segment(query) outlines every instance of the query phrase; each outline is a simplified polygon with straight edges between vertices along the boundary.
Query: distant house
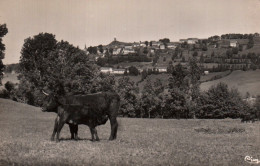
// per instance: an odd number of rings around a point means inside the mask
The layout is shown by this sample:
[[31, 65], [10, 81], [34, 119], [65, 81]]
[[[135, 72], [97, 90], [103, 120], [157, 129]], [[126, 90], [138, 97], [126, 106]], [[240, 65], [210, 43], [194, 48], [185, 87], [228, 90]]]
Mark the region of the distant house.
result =
[[204, 74], [207, 75], [209, 74], [209, 71], [204, 71]]
[[160, 73], [165, 72], [167, 72], [167, 67], [156, 67], [155, 69]]
[[125, 69], [113, 69], [112, 73], [115, 74], [124, 74], [125, 73]]
[[152, 47], [159, 47], [161, 43], [162, 45], [162, 42], [158, 41], [152, 41]]
[[164, 44], [160, 44], [159, 47], [159, 49], [165, 49], [165, 45]]
[[140, 43], [134, 42], [133, 45], [133, 47], [140, 47]]
[[247, 102], [247, 103], [251, 105], [255, 104], [256, 100], [256, 99], [257, 98], [249, 97], [245, 99], [242, 99]]
[[174, 49], [178, 46], [173, 42], [169, 42], [171, 43], [167, 43], [167, 48], [170, 49]]
[[113, 70], [112, 67], [101, 67], [100, 70], [100, 72], [105, 73], [112, 73]]
[[140, 40], [140, 46], [142, 47], [146, 47], [146, 46], [145, 42], [141, 42]]
[[230, 47], [237, 47], [237, 43], [238, 44], [236, 40], [231, 40], [230, 43]]
[[117, 74], [124, 74], [125, 73], [125, 69], [114, 69], [111, 67], [101, 67], [100, 70], [100, 72], [104, 73]]
[[246, 50], [247, 48], [247, 47], [249, 40], [247, 39], [238, 39], [237, 42], [237, 47], [238, 45], [241, 50]]
[[113, 51], [113, 55], [117, 55], [121, 53], [122, 48], [114, 48]]
[[208, 48], [216, 48], [218, 46], [215, 44], [210, 44], [209, 43]]
[[123, 49], [123, 54], [125, 55], [131, 53], [135, 53], [135, 50], [134, 50], [132, 45], [126, 45]]
[[196, 44], [198, 42], [198, 38], [188, 38], [187, 41], [188, 44]]
[[184, 43], [187, 42], [187, 39], [180, 39], [180, 41], [179, 39], [180, 43]]
[[230, 43], [229, 40], [224, 39], [219, 41], [218, 40], [218, 44], [220, 48], [229, 48], [230, 47]]
[[[152, 41], [152, 48], [154, 49], [165, 49], [165, 45], [164, 48], [162, 47], [164, 46], [161, 46], [163, 43], [159, 41]], [[162, 48], [160, 48], [160, 47], [161, 47]]]

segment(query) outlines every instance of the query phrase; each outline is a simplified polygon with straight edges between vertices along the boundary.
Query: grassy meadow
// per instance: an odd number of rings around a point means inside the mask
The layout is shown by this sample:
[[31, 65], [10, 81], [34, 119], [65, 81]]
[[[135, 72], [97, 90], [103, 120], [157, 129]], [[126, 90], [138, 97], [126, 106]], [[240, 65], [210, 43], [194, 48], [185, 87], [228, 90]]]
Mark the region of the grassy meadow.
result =
[[0, 165], [103, 165], [195, 165], [201, 166], [216, 165], [249, 165], [244, 161], [244, 157], [248, 155], [260, 159], [260, 127], [259, 122], [251, 123], [242, 123], [238, 120], [227, 119], [221, 120], [179, 120], [171, 119], [167, 120], [159, 119], [141, 119], [119, 118], [120, 123], [117, 140], [113, 141], [108, 141], [110, 130], [110, 125], [108, 121], [106, 125], [97, 127], [101, 142], [94, 142], [90, 141], [91, 136], [88, 127], [83, 125], [79, 126], [79, 141], [70, 140], [69, 128], [66, 124], [61, 133], [62, 140], [58, 143], [50, 141], [50, 137], [53, 129], [54, 120], [56, 115], [52, 113], [41, 112], [39, 108], [3, 99], [0, 100]]
[[220, 79], [215, 80], [213, 81], [205, 82], [201, 84], [201, 90], [206, 90], [213, 85], [215, 85], [220, 82], [225, 82], [228, 86], [230, 88], [237, 88], [240, 93], [244, 96], [248, 92], [252, 95], [260, 95], [260, 69], [253, 71], [252, 70], [248, 71], [245, 72], [245, 71], [238, 70], [234, 71], [229, 75]]

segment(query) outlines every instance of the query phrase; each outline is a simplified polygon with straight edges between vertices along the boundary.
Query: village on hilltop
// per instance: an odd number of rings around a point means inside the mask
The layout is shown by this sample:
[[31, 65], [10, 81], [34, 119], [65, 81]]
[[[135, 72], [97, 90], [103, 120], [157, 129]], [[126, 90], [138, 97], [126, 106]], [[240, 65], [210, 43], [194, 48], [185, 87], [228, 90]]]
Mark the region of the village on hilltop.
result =
[[[93, 47], [92, 46], [88, 47], [85, 46], [84, 50], [90, 58], [90, 60], [95, 61], [100, 67], [101, 65], [100, 71], [104, 73], [119, 74], [129, 73], [128, 68], [131, 66], [135, 66], [140, 73], [144, 70], [151, 70], [160, 73], [167, 72], [167, 68], [169, 64], [183, 63], [184, 65], [190, 57], [197, 57], [198, 61], [207, 73], [211, 70], [215, 70], [221, 63], [225, 69], [238, 69], [249, 68], [252, 63], [252, 56], [247, 54], [260, 54], [260, 37], [258, 33], [252, 34], [227, 34], [219, 36], [216, 35], [205, 39], [193, 38], [181, 39], [178, 41], [173, 42], [166, 38], [155, 41], [144, 41], [128, 43], [119, 41], [115, 38], [109, 45], [101, 45]], [[139, 62], [134, 65], [130, 62]]]

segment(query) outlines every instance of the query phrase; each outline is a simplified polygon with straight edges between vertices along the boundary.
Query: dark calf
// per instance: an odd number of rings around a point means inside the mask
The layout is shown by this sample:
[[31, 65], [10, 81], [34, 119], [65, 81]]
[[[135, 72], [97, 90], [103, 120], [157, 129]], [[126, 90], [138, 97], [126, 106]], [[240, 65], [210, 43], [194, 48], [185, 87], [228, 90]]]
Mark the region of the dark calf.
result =
[[77, 133], [78, 129], [78, 124], [84, 124], [89, 126], [92, 137], [92, 141], [99, 141], [99, 137], [98, 136], [97, 131], [95, 128], [96, 126], [105, 124], [108, 119], [108, 116], [104, 115], [100, 117], [95, 116], [93, 117], [88, 110], [89, 108], [85, 106], [77, 105], [66, 105], [62, 106], [59, 106], [58, 111], [58, 115], [55, 121], [55, 124], [53, 133], [51, 138], [53, 141], [56, 134], [56, 141], [59, 141], [59, 135], [62, 128], [65, 123], [69, 124], [70, 128], [71, 136], [72, 139], [78, 139]]

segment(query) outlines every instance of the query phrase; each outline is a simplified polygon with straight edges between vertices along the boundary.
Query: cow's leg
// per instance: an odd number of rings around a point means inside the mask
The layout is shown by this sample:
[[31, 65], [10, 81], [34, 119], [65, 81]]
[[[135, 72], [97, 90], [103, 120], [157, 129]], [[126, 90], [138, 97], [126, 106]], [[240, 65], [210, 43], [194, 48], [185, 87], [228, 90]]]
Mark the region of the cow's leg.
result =
[[64, 125], [67, 120], [68, 115], [65, 113], [63, 113], [60, 117], [58, 122], [57, 133], [56, 138], [56, 142], [59, 142], [59, 138], [60, 132], [62, 129]]
[[110, 104], [109, 108], [109, 112], [108, 112], [111, 128], [111, 133], [109, 139], [109, 140], [113, 140], [116, 139], [117, 135], [118, 123], [116, 117], [117, 119], [117, 115], [119, 108], [120, 104], [119, 103], [117, 100], [113, 100]]
[[57, 116], [55, 120], [54, 129], [51, 137], [51, 141], [54, 141], [54, 138], [57, 131], [58, 124], [59, 116]]
[[91, 141], [95, 141], [94, 132], [95, 134], [95, 132], [92, 127], [89, 127], [91, 134], [91, 138], [92, 136]]
[[96, 137], [96, 141], [100, 141], [99, 137], [98, 136], [96, 128], [93, 128], [94, 134]]
[[64, 121], [60, 121], [58, 125], [57, 129], [56, 142], [59, 142], [59, 138], [60, 132], [64, 125], [65, 124]]
[[69, 123], [69, 126], [71, 135], [71, 139], [75, 139], [74, 138], [75, 129], [74, 124]]
[[109, 140], [113, 140], [116, 139], [117, 135], [118, 123], [116, 119], [116, 117], [110, 117], [111, 132], [111, 134]]
[[78, 125], [74, 125], [74, 129], [75, 139], [76, 140], [80, 139], [78, 137]]

